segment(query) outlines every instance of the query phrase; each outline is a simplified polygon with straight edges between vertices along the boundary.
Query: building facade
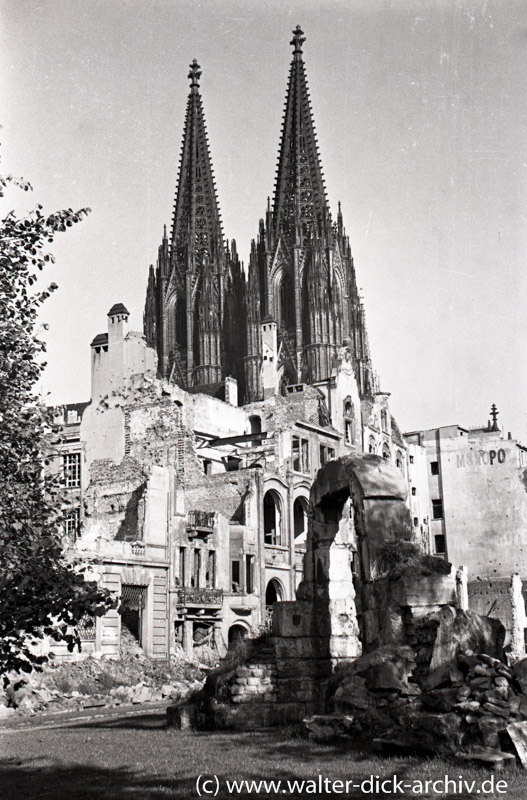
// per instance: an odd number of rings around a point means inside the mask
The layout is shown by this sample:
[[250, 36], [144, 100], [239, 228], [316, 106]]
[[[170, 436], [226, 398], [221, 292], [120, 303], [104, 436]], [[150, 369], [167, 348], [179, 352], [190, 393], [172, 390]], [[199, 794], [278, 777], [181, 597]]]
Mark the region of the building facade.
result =
[[511, 577], [516, 574], [523, 583], [527, 582], [527, 448], [498, 428], [494, 406], [494, 419], [485, 427], [470, 429], [454, 425], [404, 434], [408, 449], [408, 474], [410, 506], [415, 525], [422, 525], [428, 519], [428, 548], [431, 553], [443, 556], [455, 565], [466, 568], [470, 608], [478, 613], [500, 617], [509, 630], [512, 626], [511, 593]]
[[225, 245], [199, 88], [200, 67], [192, 63], [171, 235], [165, 229], [155, 268], [149, 269], [143, 333], [130, 331], [128, 309], [121, 302], [109, 309], [107, 329], [91, 341], [91, 400], [57, 410], [57, 421], [62, 423], [62, 439], [49, 455], [50, 469], [62, 470], [70, 495], [64, 541], [93, 565], [94, 574], [120, 597], [122, 607], [82, 630], [86, 651], [117, 656], [122, 625], [127, 627], [151, 657], [165, 661], [179, 645], [189, 654], [224, 653], [232, 642], [267, 625], [274, 602], [293, 599], [303, 573], [310, 487], [320, 466], [341, 455], [365, 452], [378, 454], [406, 473], [406, 445], [389, 411], [389, 394], [379, 391], [369, 352], [363, 306], [357, 290], [354, 264], [340, 209], [333, 224], [325, 193], [302, 53], [303, 33], [295, 29], [274, 199], [260, 223], [245, 275], [234, 244]]

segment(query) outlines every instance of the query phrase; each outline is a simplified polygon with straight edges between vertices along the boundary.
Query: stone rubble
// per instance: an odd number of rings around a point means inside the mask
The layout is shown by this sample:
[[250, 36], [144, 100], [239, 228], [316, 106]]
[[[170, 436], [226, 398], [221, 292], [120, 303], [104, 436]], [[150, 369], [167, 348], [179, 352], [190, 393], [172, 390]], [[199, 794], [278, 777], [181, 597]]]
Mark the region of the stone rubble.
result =
[[329, 707], [337, 714], [353, 716], [352, 733], [376, 737], [377, 743], [395, 744], [421, 752], [446, 754], [479, 753], [482, 761], [490, 760], [483, 756], [490, 750], [501, 751], [503, 746], [510, 750], [512, 741], [508, 728], [527, 719], [527, 658], [511, 667], [493, 656], [468, 650], [459, 655], [439, 685], [430, 688], [424, 680], [420, 685], [416, 680], [416, 675], [422, 680], [415, 649], [406, 646], [394, 647], [386, 646], [342, 667], [331, 682]]
[[[207, 666], [188, 661], [182, 654], [176, 654], [169, 665], [159, 665], [149, 659], [130, 634], [124, 632], [120, 659], [99, 659], [91, 657], [82, 660], [58, 665], [48, 664], [41, 672], [35, 671], [27, 676], [14, 676], [11, 684], [0, 698], [0, 719], [16, 714], [31, 715], [44, 711], [51, 712], [154, 702], [184, 700], [202, 687], [208, 671]], [[23, 681], [17, 688], [16, 681]]]

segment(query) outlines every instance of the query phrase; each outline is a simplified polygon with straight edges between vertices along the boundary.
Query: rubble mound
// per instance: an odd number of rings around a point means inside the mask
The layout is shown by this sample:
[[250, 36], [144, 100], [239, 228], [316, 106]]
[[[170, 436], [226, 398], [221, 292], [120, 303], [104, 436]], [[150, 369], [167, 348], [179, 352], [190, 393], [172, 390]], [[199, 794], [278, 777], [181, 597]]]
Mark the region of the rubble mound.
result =
[[[419, 752], [450, 754], [482, 752], [510, 745], [515, 726], [527, 719], [527, 658], [510, 668], [498, 654], [502, 653], [503, 631], [500, 622], [445, 606], [439, 613], [431, 615], [415, 628], [413, 646], [387, 645], [362, 656], [352, 663], [339, 666], [328, 686], [327, 708], [334, 713], [353, 718], [353, 732], [370, 735], [378, 743], [392, 744]], [[480, 644], [479, 651], [466, 647], [467, 643]]]
[[82, 660], [57, 664], [50, 662], [42, 670], [23, 677], [13, 676], [3, 700], [4, 707], [11, 708], [22, 714], [33, 714], [40, 711], [57, 711], [98, 706], [116, 706], [120, 704], [167, 700], [181, 700], [202, 686], [207, 674], [207, 666], [188, 660], [181, 651], [174, 654], [169, 664], [159, 664], [148, 657], [129, 631], [122, 626], [120, 655], [118, 659], [88, 657]]

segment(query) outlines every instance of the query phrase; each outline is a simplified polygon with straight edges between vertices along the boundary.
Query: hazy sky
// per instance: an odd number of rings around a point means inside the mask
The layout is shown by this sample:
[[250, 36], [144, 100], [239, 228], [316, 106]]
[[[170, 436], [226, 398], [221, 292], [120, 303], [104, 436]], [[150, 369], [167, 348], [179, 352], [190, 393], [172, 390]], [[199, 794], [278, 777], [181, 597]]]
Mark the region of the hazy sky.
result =
[[[283, 105], [292, 50], [289, 44], [293, 27], [300, 22], [306, 34], [304, 54], [330, 205], [334, 215], [340, 199], [364, 297], [372, 355], [383, 390], [392, 392], [391, 407], [403, 430], [455, 423], [474, 425], [486, 422], [491, 402], [497, 403], [505, 429], [527, 442], [527, 368], [525, 346], [527, 219], [527, 23], [524, 0], [265, 0], [0, 0], [4, 171], [22, 175], [36, 187], [28, 202], [49, 208], [90, 206], [93, 213], [55, 243], [56, 264], [48, 274], [61, 287], [45, 307], [44, 317], [50, 324], [45, 388], [53, 402], [72, 402], [89, 398], [89, 344], [94, 335], [106, 329], [106, 313], [114, 302], [124, 302], [130, 311], [132, 328], [141, 329], [148, 265], [155, 260], [164, 222], [170, 225], [188, 85], [188, 64], [196, 57], [202, 68], [201, 88], [226, 237], [235, 239], [244, 262], [273, 188]], [[6, 208], [20, 203], [11, 193]]]

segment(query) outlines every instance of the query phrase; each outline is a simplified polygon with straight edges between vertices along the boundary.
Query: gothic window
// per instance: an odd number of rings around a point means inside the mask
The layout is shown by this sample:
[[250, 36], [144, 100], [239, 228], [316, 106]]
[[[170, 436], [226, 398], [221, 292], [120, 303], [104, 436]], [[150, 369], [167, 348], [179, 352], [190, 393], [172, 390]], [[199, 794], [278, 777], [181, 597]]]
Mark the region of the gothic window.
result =
[[383, 432], [388, 432], [388, 417], [386, 409], [382, 409], [381, 414], [381, 428]]
[[293, 276], [287, 272], [282, 275], [279, 290], [279, 299], [278, 320], [280, 328], [284, 328], [289, 331], [293, 331], [295, 327], [295, 298]]
[[370, 436], [368, 446], [368, 451], [369, 453], [374, 454], [376, 449], [375, 440], [372, 436]]
[[383, 459], [389, 461], [391, 457], [390, 451], [387, 445], [383, 445], [382, 455]]
[[399, 450], [396, 453], [396, 466], [400, 469], [402, 470], [403, 466], [403, 461], [402, 454]]

